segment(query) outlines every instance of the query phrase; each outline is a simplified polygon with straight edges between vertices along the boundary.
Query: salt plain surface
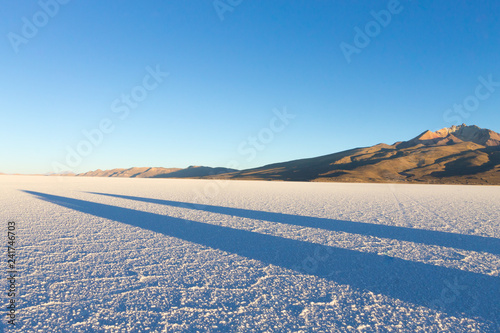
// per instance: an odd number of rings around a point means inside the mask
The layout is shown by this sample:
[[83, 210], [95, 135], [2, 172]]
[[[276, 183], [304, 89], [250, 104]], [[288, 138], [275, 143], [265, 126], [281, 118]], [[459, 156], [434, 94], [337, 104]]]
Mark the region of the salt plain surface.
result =
[[[201, 180], [91, 178], [18, 176], [0, 176], [0, 219], [5, 227], [9, 219], [17, 222], [19, 285], [17, 329], [22, 332], [326, 332], [500, 332], [500, 187], [421, 185], [304, 183], [235, 181], [221, 182]], [[3, 303], [7, 301], [5, 281], [2, 281]]]

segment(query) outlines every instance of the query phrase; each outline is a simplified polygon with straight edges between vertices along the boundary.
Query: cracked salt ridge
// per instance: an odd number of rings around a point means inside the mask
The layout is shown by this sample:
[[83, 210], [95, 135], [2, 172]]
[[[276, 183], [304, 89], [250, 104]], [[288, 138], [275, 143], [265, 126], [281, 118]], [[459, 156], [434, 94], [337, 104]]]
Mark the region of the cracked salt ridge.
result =
[[[24, 277], [29, 277], [29, 284], [24, 284], [20, 298], [19, 322], [23, 331], [141, 331], [217, 331], [282, 330], [367, 332], [376, 330], [417, 331], [495, 332], [498, 328], [498, 274], [500, 267], [498, 254], [403, 241], [395, 239], [327, 230], [164, 205], [87, 193], [91, 192], [176, 202], [194, 203], [193, 191], [203, 192], [206, 181], [75, 178], [65, 178], [62, 185], [53, 177], [1, 176], [0, 181], [0, 215], [3, 220], [15, 218], [19, 220], [20, 255]], [[354, 184], [280, 183], [260, 182], [230, 182], [220, 194], [209, 201], [206, 205], [334, 219], [391, 226], [402, 226], [460, 234], [499, 237], [500, 212], [495, 208], [500, 195], [499, 187]], [[155, 228], [147, 220], [133, 221], [126, 219], [129, 213], [141, 219], [168, 222], [174, 229], [179, 217], [202, 223], [210, 228], [228, 227], [243, 230], [245, 236], [261, 233], [283, 246], [296, 240], [308, 257], [324, 265], [323, 254], [315, 254], [316, 246], [327, 245], [356, 252], [337, 252], [355, 260], [326, 271], [311, 271], [312, 265], [293, 270], [280, 251], [271, 255], [251, 249], [256, 243], [232, 247], [223, 239], [212, 243], [196, 235], [168, 234], [168, 230]], [[429, 275], [437, 309], [426, 306], [425, 282], [421, 298], [398, 291], [408, 282], [424, 283], [418, 272]], [[386, 255], [369, 257], [380, 262], [378, 266], [359, 259], [371, 253]], [[389, 277], [389, 282], [370, 278], [370, 274]], [[269, 243], [268, 248], [294, 250]], [[66, 264], [64, 254], [78, 260]], [[68, 295], [73, 301], [56, 303]], [[416, 271], [407, 261], [418, 263]], [[392, 269], [399, 274], [381, 274]], [[51, 294], [47, 286], [58, 286]], [[236, 255], [223, 249], [235, 249]], [[480, 286], [466, 285], [477, 281]], [[360, 280], [364, 273], [368, 281]]]

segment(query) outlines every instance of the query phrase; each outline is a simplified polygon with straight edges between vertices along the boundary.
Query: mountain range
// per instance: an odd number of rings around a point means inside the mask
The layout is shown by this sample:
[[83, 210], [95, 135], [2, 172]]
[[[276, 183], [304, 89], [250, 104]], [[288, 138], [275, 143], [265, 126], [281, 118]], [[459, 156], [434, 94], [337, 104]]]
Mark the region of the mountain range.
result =
[[241, 170], [195, 166], [183, 169], [152, 167], [104, 170], [97, 170], [79, 174], [62, 174], [67, 176], [106, 177], [167, 178], [237, 179], [254, 180], [360, 182], [392, 182], [454, 184], [479, 184], [500, 185], [500, 134], [491, 130], [463, 124], [441, 129], [434, 132], [427, 130], [409, 141], [400, 141], [390, 145], [382, 143], [369, 147], [357, 148], [323, 156], [272, 164], [256, 168]]
[[397, 142], [391, 145], [381, 143], [370, 147], [358, 148], [323, 156], [267, 165], [265, 166], [216, 176], [215, 178], [269, 180], [298, 181], [374, 182], [400, 182], [423, 183], [464, 184], [489, 184], [500, 185], [500, 134], [490, 130], [463, 124], [433, 132], [428, 130], [408, 141]]
[[216, 175], [224, 173], [228, 173], [238, 171], [234, 169], [224, 168], [217, 168], [198, 166], [191, 166], [184, 169], [178, 168], [146, 167], [119, 168], [107, 170], [102, 170], [98, 169], [96, 170], [78, 174], [71, 173], [55, 174], [46, 174], [50, 176], [65, 176], [88, 177], [111, 177], [134, 178], [197, 178], [212, 175]]

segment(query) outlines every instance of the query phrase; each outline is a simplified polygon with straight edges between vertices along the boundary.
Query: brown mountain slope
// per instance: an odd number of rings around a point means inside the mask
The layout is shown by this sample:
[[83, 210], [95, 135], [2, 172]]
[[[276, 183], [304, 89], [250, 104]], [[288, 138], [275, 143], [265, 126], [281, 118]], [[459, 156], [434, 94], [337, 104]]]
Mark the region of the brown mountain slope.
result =
[[97, 170], [79, 174], [75, 176], [84, 177], [114, 177], [137, 178], [195, 178], [237, 171], [235, 169], [217, 168], [198, 166], [191, 166], [184, 169], [179, 168], [143, 167], [136, 167], [125, 169]]
[[204, 177], [210, 175], [216, 175], [231, 172], [237, 171], [238, 170], [219, 167], [212, 168], [214, 167], [194, 166], [190, 166], [190, 167], [183, 169], [178, 170], [173, 172], [164, 174], [159, 174], [152, 177], [157, 178], [195, 178]]
[[427, 131], [413, 139], [405, 142], [399, 142], [392, 145], [381, 144], [365, 148], [359, 148], [320, 157], [273, 164], [262, 167], [221, 175], [214, 178], [269, 180], [304, 181], [376, 182], [401, 182], [471, 184], [495, 184], [500, 185], [500, 139], [498, 133], [475, 126], [460, 125], [434, 132]]
[[148, 178], [156, 176], [161, 174], [165, 174], [177, 171], [182, 169], [177, 168], [145, 167], [134, 167], [126, 169], [118, 168], [120, 169], [102, 170], [97, 170], [79, 174], [76, 176], [93, 177], [115, 177], [138, 178]]

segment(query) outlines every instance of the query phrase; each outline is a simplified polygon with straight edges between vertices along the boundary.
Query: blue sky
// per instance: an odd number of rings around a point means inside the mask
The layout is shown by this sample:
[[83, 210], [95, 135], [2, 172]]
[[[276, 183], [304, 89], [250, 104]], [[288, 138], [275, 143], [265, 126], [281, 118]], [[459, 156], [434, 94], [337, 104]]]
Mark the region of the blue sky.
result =
[[[427, 129], [433, 130], [464, 122], [500, 132], [500, 72], [500, 37], [499, 2], [438, 1], [280, 1], [219, 0], [215, 1], [70, 1], [42, 0], [4, 3], [1, 13], [0, 146], [0, 171], [7, 173], [47, 173], [57, 167], [79, 172], [97, 169], [139, 166], [185, 167], [193, 165], [253, 167], [275, 162], [322, 155], [356, 147], [409, 139]], [[465, 104], [470, 111], [459, 112], [452, 106]], [[102, 121], [106, 124], [107, 133], [96, 134]], [[93, 144], [82, 132], [95, 133]], [[285, 113], [293, 115], [283, 121], [276, 117]], [[158, 81], [149, 73], [162, 72]]]

